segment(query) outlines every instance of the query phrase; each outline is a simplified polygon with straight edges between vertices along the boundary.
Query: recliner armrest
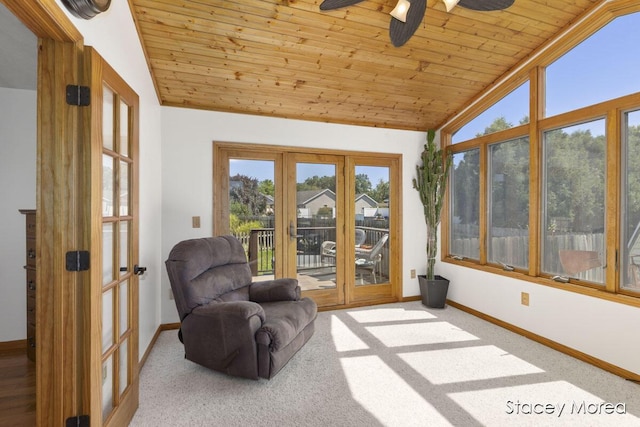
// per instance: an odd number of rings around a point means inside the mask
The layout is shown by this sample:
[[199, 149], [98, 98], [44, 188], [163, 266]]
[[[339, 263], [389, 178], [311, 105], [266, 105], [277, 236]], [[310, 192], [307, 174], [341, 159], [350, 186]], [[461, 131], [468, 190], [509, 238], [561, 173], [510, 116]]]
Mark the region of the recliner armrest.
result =
[[298, 301], [301, 295], [301, 291], [297, 279], [287, 278], [280, 278], [282, 279], [277, 279], [252, 283], [249, 288], [249, 300], [258, 303], [282, 301]]
[[226, 319], [226, 321], [235, 320], [246, 323], [247, 319], [253, 316], [258, 316], [263, 323], [265, 320], [265, 314], [263, 308], [255, 302], [247, 301], [232, 301], [228, 302], [215, 302], [198, 307], [192, 311], [191, 315], [201, 316], [214, 319]]
[[180, 323], [185, 346], [189, 347], [189, 342], [208, 342], [212, 339], [219, 340], [221, 344], [218, 349], [225, 357], [237, 347], [243, 343], [253, 342], [255, 334], [266, 321], [266, 315], [263, 307], [254, 302], [246, 301], [234, 301], [230, 302], [213, 302], [196, 308]]

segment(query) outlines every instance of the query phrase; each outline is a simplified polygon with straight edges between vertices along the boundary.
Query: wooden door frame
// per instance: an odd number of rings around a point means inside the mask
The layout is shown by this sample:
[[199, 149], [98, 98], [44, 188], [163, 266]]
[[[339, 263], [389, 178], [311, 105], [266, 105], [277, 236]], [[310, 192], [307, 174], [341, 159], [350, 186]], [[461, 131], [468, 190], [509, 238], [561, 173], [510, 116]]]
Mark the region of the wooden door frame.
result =
[[[316, 156], [343, 156], [346, 160], [343, 165], [349, 172], [343, 171], [345, 178], [345, 185], [350, 188], [355, 183], [355, 176], [351, 169], [358, 165], [390, 167], [390, 189], [394, 202], [389, 230], [390, 234], [389, 245], [393, 250], [395, 262], [390, 263], [390, 290], [382, 289], [382, 286], [370, 286], [362, 290], [350, 289], [350, 284], [344, 283], [346, 301], [341, 301], [339, 305], [326, 306], [321, 309], [344, 308], [401, 301], [403, 288], [402, 277], [402, 166], [402, 155], [390, 153], [372, 153], [342, 150], [333, 150], [304, 147], [213, 141], [213, 235], [229, 234], [229, 205], [228, 201], [229, 153], [238, 153], [239, 158], [263, 159], [258, 153], [281, 154], [283, 170], [274, 172], [283, 180], [283, 187], [288, 184], [290, 189], [276, 195], [276, 217], [279, 225], [283, 231], [288, 229], [287, 218], [295, 215], [291, 212], [284, 214], [289, 204], [285, 193], [292, 193], [295, 186], [295, 182], [287, 156], [291, 154], [310, 154]], [[337, 229], [346, 229], [349, 218], [354, 218], [353, 204], [355, 204], [354, 195], [345, 194], [344, 218], [337, 225]], [[351, 257], [344, 269], [343, 282], [349, 277], [355, 277], [355, 265]], [[354, 236], [349, 232], [342, 240], [342, 246], [354, 246]], [[278, 277], [292, 277], [292, 265], [286, 265], [281, 270], [283, 275]], [[278, 255], [282, 253], [284, 245], [280, 244]], [[288, 237], [286, 232], [276, 242]], [[283, 177], [284, 171], [290, 174]], [[276, 191], [280, 191], [277, 184]]]
[[[91, 261], [91, 291], [86, 287], [86, 307], [91, 307], [85, 322], [87, 336], [102, 336], [103, 254], [103, 219], [102, 215], [103, 189], [102, 163], [103, 159], [103, 114], [104, 84], [108, 85], [113, 92], [118, 94], [118, 101], [124, 101], [130, 108], [130, 114], [126, 123], [131, 144], [127, 158], [132, 159], [129, 180], [135, 188], [129, 195], [129, 213], [131, 225], [129, 243], [127, 264], [132, 268], [139, 260], [139, 193], [137, 187], [139, 180], [139, 99], [137, 94], [99, 54], [92, 47], [84, 47], [84, 84], [91, 88], [91, 106], [83, 111], [83, 123], [91, 124], [83, 127], [85, 133], [83, 136], [90, 148], [91, 190], [91, 207], [89, 216], [92, 220], [90, 245]], [[90, 410], [92, 425], [127, 425], [138, 407], [139, 363], [138, 347], [139, 343], [138, 322], [138, 276], [130, 269], [123, 278], [128, 274], [129, 305], [136, 308], [127, 314], [133, 332], [129, 336], [129, 351], [133, 356], [127, 361], [131, 371], [130, 385], [123, 395], [127, 399], [125, 404], [118, 403], [118, 410], [110, 415], [107, 420], [96, 421], [95, 417], [102, 417], [102, 342], [98, 339], [91, 339], [84, 349], [88, 352], [87, 367], [90, 373], [87, 381]], [[120, 400], [119, 390], [114, 390], [114, 400]], [[119, 112], [120, 105], [113, 104], [114, 112]], [[116, 113], [114, 121], [120, 121], [120, 115]], [[122, 151], [114, 145], [113, 150], [119, 153]], [[121, 133], [113, 134], [116, 139], [120, 138]], [[117, 366], [117, 360], [113, 360], [113, 366]], [[114, 295], [114, 300], [120, 297]]]
[[85, 249], [89, 246], [89, 212], [85, 207], [89, 189], [85, 186], [89, 181], [88, 154], [83, 147], [80, 131], [80, 116], [78, 108], [66, 104], [66, 85], [78, 84], [83, 47], [83, 36], [55, 2], [42, 0], [0, 0], [19, 20], [39, 38], [38, 49], [37, 127], [36, 232], [36, 280], [38, 287], [36, 298], [36, 421], [38, 426], [53, 425], [64, 425], [67, 418], [87, 413], [88, 409], [86, 376], [82, 372], [86, 364], [86, 353], [83, 349], [84, 324], [82, 311], [87, 302], [82, 290], [89, 281], [88, 272], [70, 272], [66, 270], [65, 258], [67, 252]]

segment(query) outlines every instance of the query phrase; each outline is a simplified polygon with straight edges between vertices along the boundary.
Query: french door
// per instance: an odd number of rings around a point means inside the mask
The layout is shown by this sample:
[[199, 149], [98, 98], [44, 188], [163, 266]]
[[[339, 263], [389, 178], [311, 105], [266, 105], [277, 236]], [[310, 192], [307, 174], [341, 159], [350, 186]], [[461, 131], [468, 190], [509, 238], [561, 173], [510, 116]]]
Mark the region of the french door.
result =
[[286, 272], [289, 277], [297, 277], [304, 294], [313, 298], [319, 306], [344, 305], [346, 296], [344, 263], [339, 261], [345, 257], [345, 211], [344, 156], [325, 154], [297, 153], [286, 153], [286, 209], [285, 216], [287, 224], [286, 254], [287, 266]]
[[[38, 288], [36, 299], [36, 426], [81, 424], [87, 414], [92, 426], [128, 424], [138, 402], [137, 373], [138, 349], [137, 278], [127, 271], [137, 258], [137, 146], [138, 98], [101, 58], [83, 47], [83, 37], [56, 3], [37, 0], [1, 0], [38, 38], [38, 88], [36, 230], [36, 281]], [[116, 229], [111, 249], [117, 274], [107, 287], [103, 286], [103, 230], [102, 197], [103, 153], [110, 153], [119, 172], [113, 176], [113, 194], [118, 211], [112, 222], [128, 224]], [[82, 81], [91, 88], [90, 107], [79, 107], [72, 102], [69, 89]], [[103, 121], [103, 84], [114, 90], [113, 111]], [[113, 123], [114, 150], [103, 149], [102, 124]], [[109, 327], [113, 332], [113, 345], [102, 353], [102, 338]], [[87, 248], [90, 254], [89, 266], [83, 261]], [[106, 288], [118, 290], [105, 297]], [[105, 316], [111, 308], [111, 317]]]
[[243, 144], [214, 143], [214, 234], [233, 234], [244, 243], [255, 281], [275, 277], [296, 277], [305, 295], [313, 298], [321, 308], [397, 300], [401, 294], [398, 241], [399, 171], [399, 155], [366, 155], [350, 153]]
[[92, 48], [85, 48], [85, 75], [90, 76], [91, 99], [89, 120], [91, 124], [89, 132], [92, 183], [91, 190], [91, 277], [90, 294], [89, 361], [90, 413], [91, 425], [119, 426], [128, 424], [138, 405], [138, 273], [143, 272], [137, 265], [138, 253], [138, 96]]

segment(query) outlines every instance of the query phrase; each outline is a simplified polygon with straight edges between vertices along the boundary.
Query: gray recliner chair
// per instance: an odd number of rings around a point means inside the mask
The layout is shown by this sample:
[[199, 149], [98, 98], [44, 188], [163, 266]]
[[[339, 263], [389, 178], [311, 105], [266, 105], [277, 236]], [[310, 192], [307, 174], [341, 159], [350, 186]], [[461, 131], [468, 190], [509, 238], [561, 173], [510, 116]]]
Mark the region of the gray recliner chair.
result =
[[300, 298], [300, 288], [296, 279], [285, 278], [252, 283], [251, 271], [242, 244], [232, 235], [182, 241], [174, 246], [165, 262], [181, 324], [179, 335], [184, 345], [186, 358], [205, 367], [231, 375], [254, 379], [262, 378], [271, 379], [313, 335], [318, 306], [311, 298]]

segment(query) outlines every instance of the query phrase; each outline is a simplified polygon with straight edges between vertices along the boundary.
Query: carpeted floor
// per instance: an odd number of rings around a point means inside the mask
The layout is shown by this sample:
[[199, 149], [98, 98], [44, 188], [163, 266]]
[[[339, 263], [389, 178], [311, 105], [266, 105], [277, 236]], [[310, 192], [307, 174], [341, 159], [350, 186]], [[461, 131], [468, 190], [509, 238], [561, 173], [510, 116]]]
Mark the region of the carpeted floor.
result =
[[427, 310], [419, 301], [319, 313], [314, 336], [274, 379], [256, 381], [234, 378], [206, 369], [186, 360], [176, 331], [162, 332], [141, 372], [140, 381], [140, 406], [130, 426], [462, 426], [640, 426], [640, 386], [560, 353], [451, 307]]

